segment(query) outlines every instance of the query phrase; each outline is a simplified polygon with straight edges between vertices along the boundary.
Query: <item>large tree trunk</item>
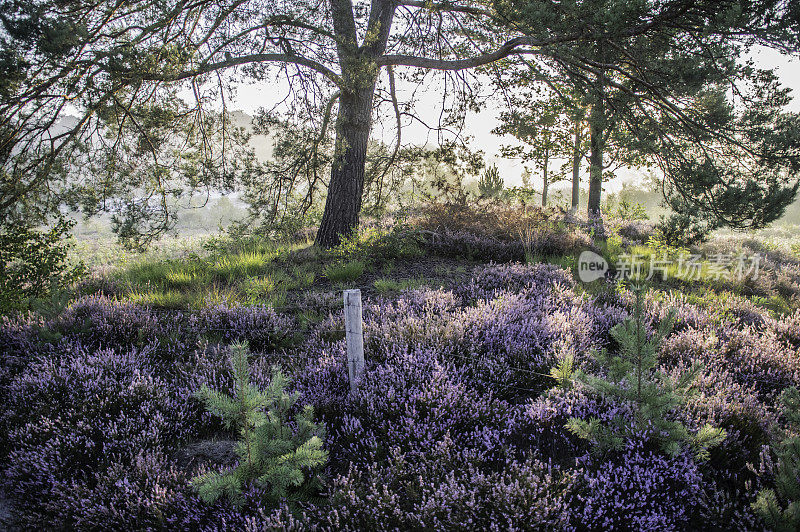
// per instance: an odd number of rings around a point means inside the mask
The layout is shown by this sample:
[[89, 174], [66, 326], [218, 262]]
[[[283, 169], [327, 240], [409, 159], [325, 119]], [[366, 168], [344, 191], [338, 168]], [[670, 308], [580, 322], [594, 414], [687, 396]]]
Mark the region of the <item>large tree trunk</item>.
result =
[[582, 118], [576, 117], [575, 122], [572, 171], [572, 189], [571, 210], [574, 215], [579, 208], [580, 194], [580, 167], [582, 155], [580, 151]]
[[327, 248], [337, 245], [343, 236], [350, 234], [358, 225], [364, 187], [366, 158], [372, 119], [372, 101], [380, 68], [373, 61], [384, 53], [392, 25], [393, 14], [398, 4], [392, 0], [372, 0], [370, 10], [367, 34], [362, 45], [358, 46], [358, 36], [352, 0], [330, 0], [331, 17], [337, 40], [337, 51], [342, 72], [342, 82], [336, 126], [336, 142], [325, 208], [315, 242], [319, 246]]
[[347, 236], [358, 226], [364, 185], [366, 156], [372, 120], [372, 101], [375, 85], [374, 79], [367, 87], [354, 91], [342, 92], [339, 101], [339, 109], [336, 124], [336, 145], [325, 207], [315, 242], [318, 246], [328, 248], [337, 245], [343, 236]]
[[603, 159], [605, 128], [605, 111], [602, 99], [599, 99], [592, 107], [590, 119], [590, 184], [589, 189], [588, 212], [589, 218], [600, 217], [600, 209], [602, 189]]

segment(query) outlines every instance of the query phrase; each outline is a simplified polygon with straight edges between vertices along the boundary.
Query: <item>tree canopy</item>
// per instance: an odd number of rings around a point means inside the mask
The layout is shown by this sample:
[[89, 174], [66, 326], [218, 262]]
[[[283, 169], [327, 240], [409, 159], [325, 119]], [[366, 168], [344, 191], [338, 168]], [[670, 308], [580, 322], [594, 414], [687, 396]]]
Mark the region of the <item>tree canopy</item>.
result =
[[[277, 112], [318, 132], [302, 155], [314, 164], [325, 141], [331, 142], [329, 176], [313, 178], [328, 191], [316, 243], [328, 247], [357, 225], [365, 188], [371, 128], [376, 115], [394, 120], [398, 143], [386, 153], [384, 164], [391, 167], [399, 153], [402, 118], [427, 122], [397, 97], [396, 77], [419, 83], [433, 72], [440, 74], [442, 91], [452, 98], [451, 114], [429, 126], [440, 131], [457, 128], [459, 117], [476, 106], [474, 69], [499, 62], [524, 59], [551, 75], [564, 75], [590, 89], [596, 102], [610, 103], [608, 90], [636, 97], [629, 109], [651, 119], [646, 127], [686, 126], [687, 135], [707, 135], [700, 151], [681, 164], [669, 157], [669, 192], [734, 224], [743, 225], [723, 208], [734, 198], [748, 197], [769, 205], [780, 205], [791, 191], [795, 121], [772, 108], [737, 116], [720, 135], [712, 116], [681, 98], [700, 95], [706, 76], [721, 68], [725, 73], [746, 48], [759, 43], [786, 52], [796, 52], [800, 10], [795, 2], [712, 0], [608, 1], [499, 0], [495, 1], [347, 0], [168, 0], [52, 1], [4, 0], [0, 6], [2, 33], [0, 48], [0, 157], [2, 161], [0, 212], [4, 218], [43, 216], [64, 203], [90, 212], [112, 210], [120, 235], [146, 239], [171, 226], [170, 199], [213, 189], [228, 190], [254, 170], [254, 159], [243, 146], [247, 135], [234, 127], [215, 104], [227, 101], [237, 82], [275, 83], [280, 78], [291, 93]], [[738, 184], [732, 165], [723, 173], [704, 164], [712, 146], [724, 139], [728, 142], [716, 150], [732, 155], [733, 146], [757, 158], [756, 168], [771, 168], [769, 178]], [[671, 147], [668, 153], [687, 153], [671, 133], [647, 138], [652, 145]], [[770, 105], [781, 100], [774, 89], [760, 99]], [[760, 223], [769, 218], [760, 211], [745, 213]], [[696, 55], [689, 68], [680, 68], [683, 61]], [[692, 175], [692, 189], [681, 179]]]
[[[744, 54], [756, 43], [788, 52], [797, 51], [797, 8], [782, 2], [756, 2], [674, 3], [659, 15], [671, 21], [651, 19], [653, 6], [671, 3], [598, 1], [592, 2], [563, 2], [560, 10], [538, 9], [535, 2], [503, 2], [504, 11], [527, 34], [536, 36], [555, 27], [581, 23], [589, 31], [598, 32], [597, 40], [578, 42], [551, 52], [547, 60], [526, 65], [522, 72], [511, 71], [510, 83], [529, 78], [566, 80], [581, 95], [582, 105], [587, 106], [590, 132], [590, 170], [589, 211], [599, 212], [601, 188], [605, 169], [604, 153], [612, 145], [617, 159], [628, 165], [656, 164], [663, 171], [663, 194], [678, 216], [700, 218], [711, 226], [727, 225], [736, 228], [758, 228], [778, 218], [797, 192], [798, 123], [797, 115], [781, 111], [788, 102], [788, 93], [776, 83], [774, 75], [743, 60]], [[647, 20], [654, 26], [647, 34], [625, 35], [625, 30]]]

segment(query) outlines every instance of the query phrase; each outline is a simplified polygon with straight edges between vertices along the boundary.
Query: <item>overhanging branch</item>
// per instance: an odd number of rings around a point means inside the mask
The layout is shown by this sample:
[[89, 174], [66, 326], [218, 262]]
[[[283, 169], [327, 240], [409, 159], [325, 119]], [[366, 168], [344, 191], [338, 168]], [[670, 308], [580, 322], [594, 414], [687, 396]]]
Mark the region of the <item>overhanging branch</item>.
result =
[[195, 69], [173, 74], [163, 75], [154, 73], [136, 77], [146, 81], [178, 81], [227, 68], [246, 64], [271, 62], [295, 64], [309, 68], [323, 75], [338, 86], [342, 84], [341, 76], [329, 68], [318, 62], [302, 56], [274, 53], [264, 53], [260, 54], [253, 54], [237, 57], [226, 58], [226, 60], [213, 63], [202, 64]]

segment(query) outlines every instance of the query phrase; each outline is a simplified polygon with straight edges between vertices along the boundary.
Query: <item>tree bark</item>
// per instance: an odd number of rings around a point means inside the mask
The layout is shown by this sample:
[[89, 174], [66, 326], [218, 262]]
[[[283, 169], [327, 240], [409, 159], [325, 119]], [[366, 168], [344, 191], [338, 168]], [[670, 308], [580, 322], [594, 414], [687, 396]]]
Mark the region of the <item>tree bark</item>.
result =
[[542, 203], [542, 207], [547, 207], [547, 200], [549, 183], [548, 178], [549, 154], [549, 144], [545, 149], [543, 164], [543, 184]]
[[366, 157], [372, 121], [372, 103], [380, 68], [376, 61], [385, 51], [392, 25], [393, 16], [398, 4], [393, 0], [372, 0], [366, 36], [361, 46], [357, 44], [358, 37], [352, 0], [330, 0], [332, 22], [337, 38], [337, 52], [342, 70], [338, 113], [336, 124], [336, 142], [325, 208], [315, 241], [316, 245], [326, 248], [335, 246], [358, 226], [364, 188]]
[[592, 107], [590, 119], [590, 176], [588, 208], [587, 210], [589, 218], [593, 218], [600, 217], [600, 209], [602, 189], [603, 160], [605, 128], [605, 111], [602, 98], [598, 100]]
[[367, 86], [354, 91], [343, 91], [340, 97], [336, 126], [336, 140], [334, 157], [324, 212], [314, 243], [320, 247], [329, 248], [338, 244], [343, 236], [347, 236], [358, 226], [364, 186], [366, 156], [372, 120], [372, 105], [375, 83], [374, 79]]
[[582, 154], [580, 149], [582, 118], [576, 116], [575, 123], [572, 172], [572, 192], [571, 209], [573, 214], [577, 213], [579, 207], [580, 195], [580, 167]]

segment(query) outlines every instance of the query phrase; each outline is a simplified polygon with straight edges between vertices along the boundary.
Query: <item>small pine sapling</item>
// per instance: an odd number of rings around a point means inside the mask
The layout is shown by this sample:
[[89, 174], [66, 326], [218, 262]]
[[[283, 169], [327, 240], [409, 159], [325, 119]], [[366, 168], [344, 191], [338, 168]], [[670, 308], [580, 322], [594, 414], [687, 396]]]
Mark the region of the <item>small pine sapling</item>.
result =
[[791, 387], [782, 393], [781, 400], [784, 416], [787, 420], [788, 428], [776, 450], [778, 461], [775, 473], [775, 489], [764, 489], [759, 492], [757, 499], [753, 504], [753, 508], [762, 518], [770, 528], [779, 532], [800, 530], [800, 393], [795, 387]]
[[604, 349], [593, 355], [598, 364], [607, 371], [604, 377], [577, 372], [574, 378], [599, 395], [632, 405], [634, 413], [633, 423], [619, 415], [606, 426], [596, 419], [586, 420], [571, 418], [565, 426], [577, 436], [595, 443], [595, 452], [623, 449], [627, 434], [648, 432], [654, 436], [663, 452], [673, 456], [679, 453], [684, 443], [689, 443], [699, 461], [709, 458], [708, 450], [722, 442], [726, 436], [725, 430], [706, 424], [693, 436], [680, 421], [669, 419], [670, 413], [685, 402], [702, 367], [696, 363], [676, 381], [658, 369], [658, 349], [662, 341], [672, 329], [674, 322], [674, 313], [670, 313], [659, 325], [656, 331], [648, 338], [644, 329], [641, 307], [642, 286], [634, 286], [633, 290], [636, 298], [634, 317], [627, 319], [613, 328], [610, 333], [620, 346], [619, 354], [612, 355]]
[[570, 353], [566, 353], [550, 371], [550, 375], [557, 383], [558, 387], [567, 390], [571, 388], [575, 371], [574, 370], [574, 356]]
[[478, 185], [480, 196], [484, 198], [495, 198], [501, 195], [504, 189], [504, 182], [496, 165], [494, 165], [487, 168], [486, 169], [479, 178]]
[[298, 398], [298, 394], [286, 394], [285, 389], [289, 382], [279, 369], [274, 368], [270, 385], [263, 391], [252, 384], [248, 360], [249, 352], [246, 344], [238, 343], [231, 346], [231, 364], [234, 377], [234, 396], [210, 389], [205, 384], [195, 395], [204, 403], [208, 411], [222, 418], [227, 428], [237, 428], [240, 436], [236, 449], [239, 462], [235, 468], [220, 472], [208, 472], [193, 479], [192, 483], [203, 500], [212, 503], [224, 495], [237, 507], [243, 504], [243, 487], [252, 481], [267, 488], [272, 503], [284, 498], [301, 499], [320, 486], [318, 471], [327, 462], [327, 451], [323, 450], [324, 426], [313, 422], [313, 409], [309, 404], [295, 415], [293, 424], [289, 419], [290, 413]]

